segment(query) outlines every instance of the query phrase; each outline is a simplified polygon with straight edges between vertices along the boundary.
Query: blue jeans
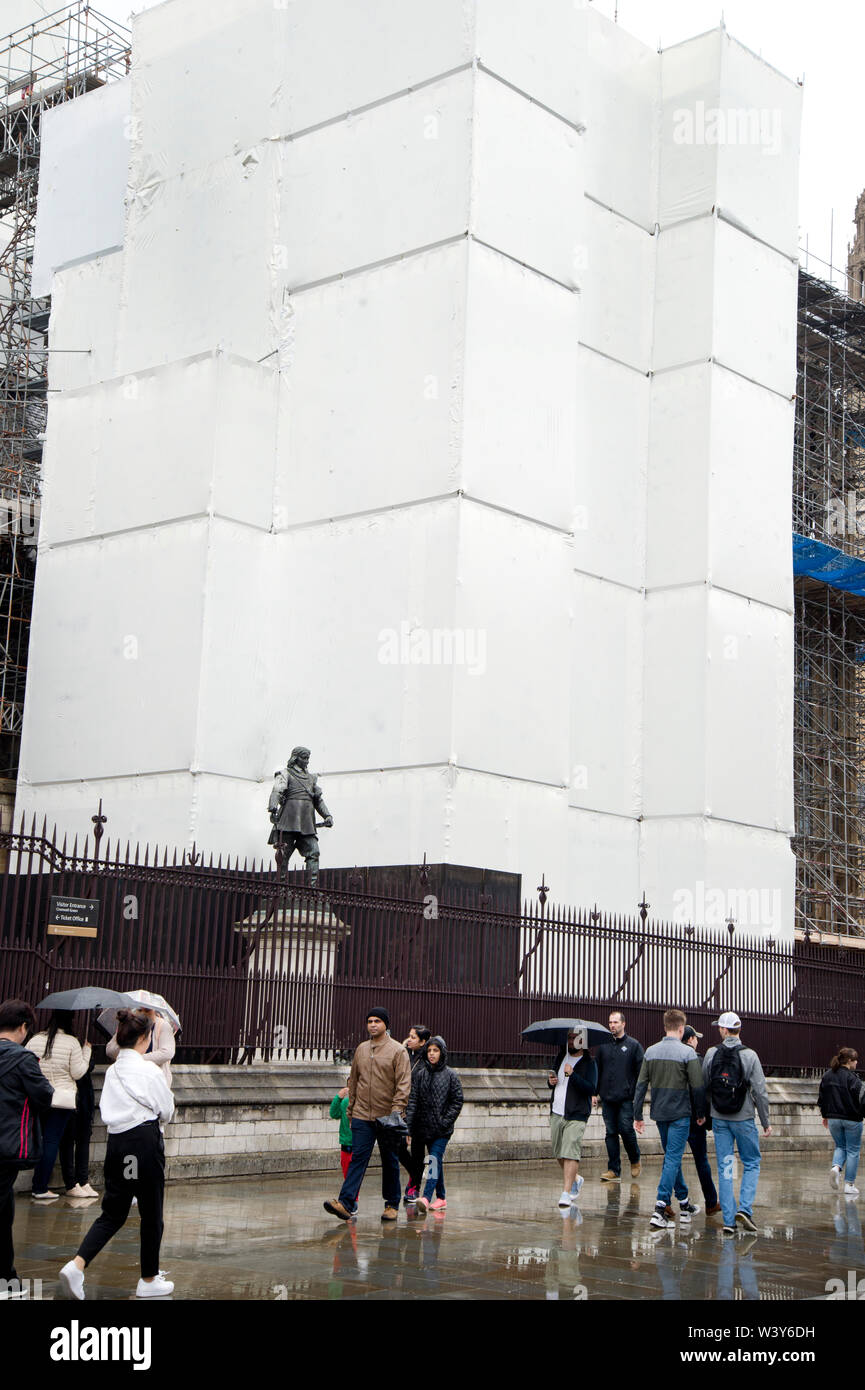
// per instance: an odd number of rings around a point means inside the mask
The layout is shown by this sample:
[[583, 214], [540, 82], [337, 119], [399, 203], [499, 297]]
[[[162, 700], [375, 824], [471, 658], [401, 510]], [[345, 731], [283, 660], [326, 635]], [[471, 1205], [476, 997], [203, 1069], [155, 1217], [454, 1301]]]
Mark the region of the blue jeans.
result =
[[846, 1183], [853, 1184], [857, 1175], [862, 1138], [863, 1122], [831, 1117], [828, 1121], [828, 1128], [835, 1145], [832, 1165], [843, 1169]]
[[742, 1164], [742, 1172], [738, 1208], [750, 1216], [757, 1188], [761, 1162], [761, 1154], [757, 1127], [754, 1119], [735, 1121], [712, 1116], [718, 1172], [718, 1185], [724, 1225], [731, 1226], [735, 1225], [736, 1205], [733, 1174], [735, 1161], [734, 1151], [737, 1147]]
[[[429, 1164], [427, 1181], [424, 1186], [423, 1195], [428, 1201], [432, 1199], [434, 1192], [436, 1197], [444, 1199], [446, 1195], [443, 1173], [443, 1158], [450, 1136], [442, 1136], [423, 1142], [429, 1154]], [[418, 1140], [413, 1137], [412, 1144], [413, 1154], [418, 1152]]]
[[376, 1125], [374, 1121], [351, 1119], [352, 1139], [352, 1156], [346, 1177], [339, 1194], [339, 1200], [349, 1211], [354, 1212], [357, 1207], [357, 1199], [375, 1144], [378, 1140], [382, 1171], [382, 1195], [386, 1204], [398, 1209], [401, 1195], [399, 1156], [396, 1148], [378, 1139]]
[[42, 1123], [43, 1135], [43, 1153], [34, 1170], [32, 1192], [42, 1192], [48, 1190], [48, 1186], [57, 1156], [61, 1140], [68, 1124], [73, 1120], [74, 1110], [54, 1108], [44, 1114]]
[[631, 1165], [640, 1163], [640, 1151], [633, 1123], [633, 1100], [617, 1101], [602, 1100], [602, 1110], [605, 1127], [605, 1139], [609, 1170], [620, 1176], [621, 1168], [620, 1135], [623, 1142]]
[[688, 1201], [688, 1188], [684, 1181], [681, 1166], [690, 1128], [690, 1115], [671, 1121], [657, 1121], [657, 1126], [664, 1149], [664, 1161], [657, 1193], [657, 1204], [670, 1205], [673, 1191], [680, 1202]]

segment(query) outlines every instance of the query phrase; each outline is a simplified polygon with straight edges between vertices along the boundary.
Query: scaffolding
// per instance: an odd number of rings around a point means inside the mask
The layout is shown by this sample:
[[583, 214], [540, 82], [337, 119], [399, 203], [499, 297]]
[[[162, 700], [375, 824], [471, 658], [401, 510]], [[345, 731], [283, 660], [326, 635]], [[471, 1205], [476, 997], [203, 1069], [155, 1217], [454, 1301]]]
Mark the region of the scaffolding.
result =
[[[794, 786], [797, 870], [797, 927], [824, 932], [865, 935], [865, 598], [801, 576], [795, 580], [795, 625]], [[799, 290], [793, 505], [793, 531], [851, 556], [865, 558], [865, 304], [854, 301], [828, 281], [800, 269]]]
[[0, 780], [16, 777], [22, 722], [38, 528], [42, 449], [47, 415], [49, 298], [33, 299], [31, 288], [39, 171], [41, 122], [45, 111], [128, 74], [131, 55], [130, 33], [84, 3], [74, 3], [0, 39]]

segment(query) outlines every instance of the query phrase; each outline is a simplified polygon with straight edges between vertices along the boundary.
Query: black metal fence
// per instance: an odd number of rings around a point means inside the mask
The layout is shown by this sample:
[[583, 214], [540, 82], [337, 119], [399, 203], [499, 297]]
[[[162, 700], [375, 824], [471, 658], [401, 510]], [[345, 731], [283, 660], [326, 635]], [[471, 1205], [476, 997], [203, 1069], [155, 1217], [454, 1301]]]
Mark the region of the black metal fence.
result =
[[[397, 898], [374, 891], [374, 870], [361, 891], [357, 875], [330, 871], [313, 892], [298, 871], [279, 876], [271, 866], [205, 861], [195, 850], [182, 855], [89, 842], [70, 849], [34, 826], [0, 836], [0, 996], [18, 995], [35, 1003], [47, 993], [87, 983], [161, 992], [182, 1017], [182, 1060], [236, 1062], [345, 1056], [364, 1035], [365, 1011], [374, 1004], [387, 1005], [396, 1037], [420, 1021], [443, 1034], [457, 1063], [487, 1066], [539, 1066], [548, 1050], [521, 1042], [520, 1031], [536, 1018], [572, 1013], [605, 1022], [610, 1006], [627, 1012], [629, 1033], [647, 1042], [661, 1036], [661, 1011], [672, 1004], [684, 1008], [695, 1027], [711, 1037], [711, 1022], [722, 1010], [735, 1008], [769, 1072], [821, 1071], [840, 1045], [854, 1046], [865, 1058], [865, 953], [802, 943], [775, 944], [740, 932], [653, 921], [643, 911], [632, 918], [532, 904], [519, 913], [495, 911], [467, 891], [440, 902], [418, 881], [417, 898]], [[53, 897], [99, 901], [97, 936], [48, 934]]]

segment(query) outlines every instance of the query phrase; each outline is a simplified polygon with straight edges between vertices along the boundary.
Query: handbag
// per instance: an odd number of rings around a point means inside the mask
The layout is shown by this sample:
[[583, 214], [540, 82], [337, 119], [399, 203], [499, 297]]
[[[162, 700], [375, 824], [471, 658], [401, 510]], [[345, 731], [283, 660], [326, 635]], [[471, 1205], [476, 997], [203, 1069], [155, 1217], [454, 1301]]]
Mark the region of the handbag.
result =
[[402, 1141], [409, 1133], [409, 1128], [404, 1118], [398, 1111], [394, 1110], [389, 1116], [379, 1117], [375, 1119], [376, 1135], [380, 1144], [396, 1150]]

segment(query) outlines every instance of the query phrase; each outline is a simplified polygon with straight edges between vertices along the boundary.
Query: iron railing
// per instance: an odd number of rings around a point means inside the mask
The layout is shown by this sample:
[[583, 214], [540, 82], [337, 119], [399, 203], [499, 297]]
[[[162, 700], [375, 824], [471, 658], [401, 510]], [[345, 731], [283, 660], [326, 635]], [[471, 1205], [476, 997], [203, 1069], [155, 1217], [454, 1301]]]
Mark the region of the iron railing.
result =
[[[389, 1007], [395, 1037], [420, 1021], [443, 1035], [457, 1064], [541, 1067], [549, 1050], [523, 1043], [520, 1031], [537, 1018], [571, 1013], [605, 1022], [610, 1006], [625, 1011], [630, 1034], [648, 1043], [661, 1035], [661, 1011], [674, 1004], [712, 1041], [711, 1022], [725, 1009], [737, 1010], [768, 1072], [822, 1071], [840, 1045], [854, 1046], [865, 1058], [865, 952], [805, 943], [775, 943], [737, 931], [653, 921], [644, 909], [633, 918], [529, 903], [520, 913], [495, 911], [476, 895], [451, 889], [447, 902], [430, 895], [419, 875], [417, 896], [399, 898], [376, 891], [375, 870], [367, 870], [363, 890], [356, 873], [323, 870], [320, 887], [310, 891], [301, 872], [278, 873], [272, 866], [204, 859], [195, 848], [185, 853], [102, 845], [102, 823], [94, 816], [95, 837], [71, 848], [35, 825], [0, 837], [0, 994], [37, 1001], [48, 992], [95, 982], [121, 989], [144, 987], [165, 995], [183, 1019], [182, 1058], [193, 1062], [344, 1057], [364, 1035], [365, 1011], [375, 1003]], [[50, 900], [57, 896], [99, 900], [97, 937], [48, 935]]]

